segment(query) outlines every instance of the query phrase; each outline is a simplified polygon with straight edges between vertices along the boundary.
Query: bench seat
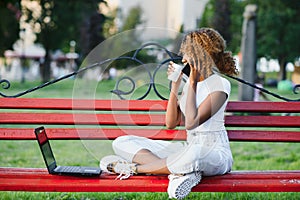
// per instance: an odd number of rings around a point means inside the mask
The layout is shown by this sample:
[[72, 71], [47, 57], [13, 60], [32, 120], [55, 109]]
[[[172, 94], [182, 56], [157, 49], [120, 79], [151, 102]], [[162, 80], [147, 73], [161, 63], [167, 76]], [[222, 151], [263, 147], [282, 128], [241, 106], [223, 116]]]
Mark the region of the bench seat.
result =
[[[78, 177], [54, 175], [49, 175], [46, 169], [32, 168], [0, 168], [0, 187], [2, 190], [15, 191], [34, 191], [57, 192], [164, 192], [167, 190], [168, 182], [167, 176], [163, 175], [141, 175], [133, 176], [125, 180], [115, 180], [115, 175], [102, 174], [100, 177]], [[193, 189], [194, 192], [296, 192], [294, 191], [300, 192], [300, 170], [298, 171], [234, 171], [222, 176], [204, 177], [200, 184]]]
[[[50, 140], [113, 140], [119, 136], [129, 134], [146, 136], [152, 139], [175, 140], [185, 140], [186, 134], [182, 123], [176, 130], [168, 130], [165, 126], [165, 112], [167, 105], [167, 101], [161, 100], [87, 100], [28, 98], [0, 98], [0, 142], [6, 140], [35, 140], [34, 127], [45, 126]], [[56, 192], [165, 192], [168, 185], [168, 178], [164, 175], [141, 175], [133, 176], [126, 180], [115, 180], [116, 176], [103, 173], [98, 177], [77, 177], [53, 175], [49, 175], [45, 168], [23, 168], [19, 166], [8, 167], [2, 166], [0, 170], [0, 191], [33, 191]], [[274, 143], [283, 142], [300, 143], [300, 102], [244, 102], [230, 101], [227, 106], [225, 120], [230, 142], [270, 142]], [[194, 192], [300, 192], [300, 169], [295, 170], [265, 171], [234, 171], [222, 176], [204, 177], [200, 184], [193, 189]]]

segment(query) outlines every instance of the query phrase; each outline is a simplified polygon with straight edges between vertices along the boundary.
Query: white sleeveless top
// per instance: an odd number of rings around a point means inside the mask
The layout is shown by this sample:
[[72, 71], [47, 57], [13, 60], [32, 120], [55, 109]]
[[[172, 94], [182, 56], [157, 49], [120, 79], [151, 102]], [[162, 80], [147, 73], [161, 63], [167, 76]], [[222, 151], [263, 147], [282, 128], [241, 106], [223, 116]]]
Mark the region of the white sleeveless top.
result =
[[[201, 104], [208, 95], [214, 92], [218, 91], [222, 91], [226, 93], [227, 97], [226, 101], [222, 107], [210, 118], [205, 122], [192, 130], [188, 130], [188, 132], [193, 131], [201, 132], [208, 131], [218, 131], [225, 130], [224, 119], [224, 115], [226, 106], [230, 95], [231, 87], [230, 82], [226, 79], [216, 74], [214, 74], [204, 80], [197, 83], [196, 96], [196, 104], [198, 108], [200, 104]], [[183, 114], [185, 115], [185, 108], [188, 88], [189, 86], [189, 81], [188, 79], [183, 89], [183, 91], [179, 101], [180, 108]]]

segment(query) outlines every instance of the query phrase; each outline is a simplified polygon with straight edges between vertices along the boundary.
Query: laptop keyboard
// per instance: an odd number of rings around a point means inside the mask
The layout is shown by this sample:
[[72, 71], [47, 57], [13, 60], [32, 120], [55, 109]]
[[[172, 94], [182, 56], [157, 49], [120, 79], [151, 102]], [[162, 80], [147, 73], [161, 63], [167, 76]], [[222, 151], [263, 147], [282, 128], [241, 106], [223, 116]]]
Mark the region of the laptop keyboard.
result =
[[75, 166], [63, 166], [58, 170], [61, 172], [65, 172], [80, 173], [82, 171], [81, 167]]

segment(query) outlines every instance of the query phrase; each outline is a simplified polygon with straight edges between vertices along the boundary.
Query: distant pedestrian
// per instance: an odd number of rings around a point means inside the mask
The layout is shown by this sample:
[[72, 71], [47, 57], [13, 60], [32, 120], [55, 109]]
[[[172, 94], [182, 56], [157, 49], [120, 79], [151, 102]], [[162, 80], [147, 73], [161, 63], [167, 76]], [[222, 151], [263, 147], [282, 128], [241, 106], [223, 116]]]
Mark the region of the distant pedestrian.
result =
[[[255, 88], [254, 93], [253, 101], [270, 101], [268, 97], [267, 97], [265, 93], [258, 89], [256, 89]], [[257, 76], [256, 80], [255, 81], [255, 85], [260, 88], [264, 88], [264, 78], [265, 80], [264, 76]]]
[[117, 71], [116, 68], [113, 67], [109, 69], [109, 80], [111, 80], [115, 79], [117, 75]]

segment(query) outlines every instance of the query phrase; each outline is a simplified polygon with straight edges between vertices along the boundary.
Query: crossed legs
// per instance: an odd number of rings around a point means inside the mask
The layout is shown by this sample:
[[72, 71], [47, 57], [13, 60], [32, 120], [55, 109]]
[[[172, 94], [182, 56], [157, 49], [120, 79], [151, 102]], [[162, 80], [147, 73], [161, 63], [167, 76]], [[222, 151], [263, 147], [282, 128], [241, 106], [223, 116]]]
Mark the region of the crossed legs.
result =
[[136, 136], [129, 135], [125, 136], [122, 136], [113, 141], [113, 147], [115, 154], [122, 157], [130, 162], [138, 164], [137, 167], [137, 173], [160, 174], [171, 174], [167, 166], [167, 157], [180, 147], [177, 145], [168, 141], [164, 141], [152, 140], [147, 138]]
[[135, 156], [133, 158], [132, 162], [137, 163], [137, 172], [140, 173], [160, 174], [171, 174], [171, 173], [167, 167], [166, 160], [166, 158], [160, 158], [155, 155], [150, 151], [146, 149], [141, 149], [141, 150], [137, 152]]

